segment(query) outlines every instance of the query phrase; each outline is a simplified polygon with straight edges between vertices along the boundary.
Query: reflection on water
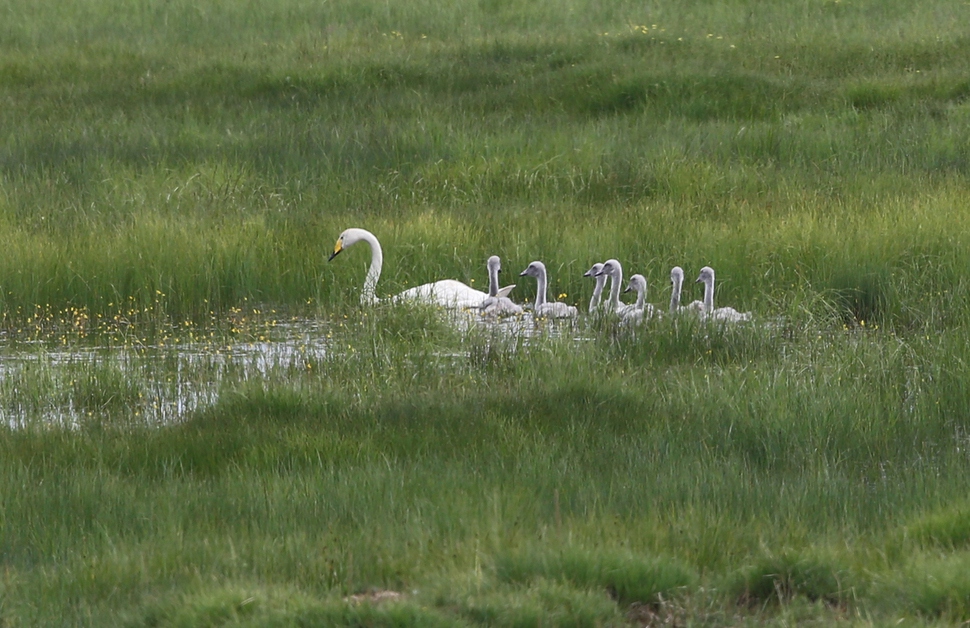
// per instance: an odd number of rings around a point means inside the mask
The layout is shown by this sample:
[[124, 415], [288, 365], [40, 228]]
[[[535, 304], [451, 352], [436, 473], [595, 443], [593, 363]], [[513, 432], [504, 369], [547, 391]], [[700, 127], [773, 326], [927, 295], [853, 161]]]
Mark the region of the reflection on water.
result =
[[154, 338], [132, 339], [109, 335], [37, 340], [0, 339], [0, 420], [15, 428], [39, 421], [73, 426], [82, 424], [93, 417], [120, 415], [139, 423], [156, 424], [172, 422], [195, 409], [213, 403], [225, 386], [253, 380], [264, 380], [290, 375], [326, 358], [329, 331], [322, 322], [310, 320], [295, 320], [242, 334], [225, 330], [183, 335], [154, 334]]
[[[136, 338], [132, 333], [113, 333], [48, 335], [41, 339], [26, 339], [16, 335], [0, 336], [0, 420], [13, 428], [40, 423], [78, 426], [105, 418], [152, 425], [172, 423], [195, 410], [214, 403], [221, 393], [250, 381], [292, 381], [339, 355], [335, 338], [348, 331], [345, 321], [295, 319], [252, 325], [241, 331], [232, 327], [211, 331], [177, 329]], [[574, 334], [576, 327], [570, 322], [536, 321], [529, 315], [492, 320], [467, 312], [446, 317], [464, 338], [476, 336], [494, 340], [515, 340], [506, 349], [543, 337]], [[450, 358], [468, 358], [468, 350], [438, 354], [447, 363]], [[359, 339], [360, 329], [351, 337]]]

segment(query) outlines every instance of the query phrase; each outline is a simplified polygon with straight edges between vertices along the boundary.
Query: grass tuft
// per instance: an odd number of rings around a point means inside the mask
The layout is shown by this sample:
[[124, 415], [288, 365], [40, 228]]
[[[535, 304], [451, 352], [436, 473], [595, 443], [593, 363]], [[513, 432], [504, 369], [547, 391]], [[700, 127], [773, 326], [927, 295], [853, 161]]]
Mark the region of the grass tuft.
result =
[[964, 504], [955, 504], [934, 512], [928, 513], [920, 517], [914, 522], [906, 526], [905, 531], [907, 536], [929, 546], [937, 546], [951, 550], [958, 549], [965, 549], [970, 543], [970, 505]]
[[281, 588], [263, 587], [237, 588], [210, 587], [196, 593], [153, 602], [143, 615], [126, 623], [130, 626], [186, 627], [195, 626], [224, 626], [228, 628], [239, 628], [263, 626], [310, 626], [402, 628], [413, 626], [417, 628], [432, 628], [461, 625], [448, 615], [426, 608], [399, 594], [392, 598], [359, 596], [361, 601], [331, 597], [318, 597]]
[[663, 597], [668, 597], [696, 582], [696, 576], [675, 560], [667, 558], [645, 558], [608, 552], [593, 552], [574, 549], [566, 549], [556, 553], [543, 552], [511, 553], [501, 554], [495, 558], [495, 575], [501, 582], [522, 583], [532, 582], [538, 579], [569, 583], [578, 587], [603, 589], [622, 604], [640, 603], [655, 604]]
[[832, 604], [843, 602], [851, 596], [853, 587], [850, 574], [847, 569], [830, 559], [806, 552], [787, 552], [774, 556], [766, 556], [729, 577], [726, 590], [743, 604], [787, 603], [796, 597], [804, 597], [811, 601], [822, 601]]
[[964, 551], [950, 556], [934, 556], [918, 555], [896, 573], [883, 579], [877, 584], [875, 598], [888, 607], [895, 608], [904, 613], [914, 613], [930, 619], [961, 623], [970, 620], [970, 558]]

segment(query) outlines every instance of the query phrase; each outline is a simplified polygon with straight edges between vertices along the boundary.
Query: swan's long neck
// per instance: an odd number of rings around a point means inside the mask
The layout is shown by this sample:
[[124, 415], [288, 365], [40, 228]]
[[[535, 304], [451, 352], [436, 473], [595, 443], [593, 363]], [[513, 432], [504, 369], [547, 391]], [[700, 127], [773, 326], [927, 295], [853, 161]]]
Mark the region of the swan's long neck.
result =
[[605, 284], [607, 278], [605, 274], [595, 277], [595, 287], [590, 302], [589, 309], [591, 312], [595, 310], [599, 307], [602, 298], [602, 294]]
[[622, 279], [622, 268], [617, 265], [610, 277], [611, 281], [610, 296], [609, 302], [611, 310], [617, 311], [620, 305], [620, 301], [619, 297]]
[[635, 307], [636, 309], [640, 310], [644, 309], [645, 302], [645, 298], [646, 288], [638, 290], [637, 299]]
[[488, 294], [491, 298], [497, 296], [498, 292], [498, 287], [499, 281], [498, 277], [499, 271], [498, 267], [494, 266], [489, 266], [489, 287]]
[[376, 295], [376, 286], [381, 273], [383, 261], [383, 257], [381, 245], [377, 239], [373, 234], [367, 232], [362, 235], [362, 239], [367, 242], [371, 249], [372, 257], [370, 265], [363, 286], [361, 296], [361, 301], [362, 305], [372, 305], [378, 302]]
[[672, 291], [670, 303], [670, 312], [676, 312], [680, 305], [682, 286], [682, 278], [674, 277], [672, 284]]
[[539, 308], [539, 307], [546, 303], [547, 281], [547, 276], [545, 270], [540, 270], [537, 276], [537, 289], [535, 305], [536, 312]]
[[705, 279], [704, 286], [704, 309], [705, 313], [710, 314], [714, 309], [714, 282], [713, 278]]

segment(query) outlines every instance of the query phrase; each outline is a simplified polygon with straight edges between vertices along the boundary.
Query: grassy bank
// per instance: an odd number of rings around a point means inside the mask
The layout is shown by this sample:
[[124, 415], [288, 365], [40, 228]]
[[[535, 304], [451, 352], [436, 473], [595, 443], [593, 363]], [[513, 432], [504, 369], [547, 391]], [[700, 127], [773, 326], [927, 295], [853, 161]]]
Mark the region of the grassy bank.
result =
[[[651, 614], [715, 624], [791, 620], [794, 614], [821, 621], [921, 616], [949, 621], [964, 617], [967, 470], [965, 340], [961, 335], [905, 339], [878, 331], [832, 331], [816, 328], [714, 328], [670, 320], [636, 331], [608, 326], [585, 330], [590, 339], [498, 337], [488, 328], [464, 333], [417, 310], [372, 311], [368, 321], [334, 333], [334, 347], [348, 347], [305, 370], [226, 390], [217, 404], [166, 428], [120, 426], [117, 420], [93, 419], [76, 430], [50, 430], [42, 422], [6, 433], [3, 439], [5, 614], [28, 623], [129, 621], [132, 625], [293, 622], [398, 625], [409, 612], [419, 624], [622, 624]], [[401, 592], [403, 601], [348, 606], [344, 596], [378, 590]]]
[[470, 2], [445, 12], [427, 5], [330, 4], [316, 10], [298, 3], [240, 7], [172, 4], [152, 10], [115, 3], [90, 2], [39, 9], [8, 2], [0, 44], [4, 47], [0, 217], [4, 312], [67, 304], [102, 313], [132, 295], [143, 308], [167, 293], [165, 309], [178, 319], [230, 308], [246, 297], [266, 302], [340, 307], [353, 286], [352, 270], [324, 263], [331, 242], [345, 226], [364, 225], [382, 237], [389, 256], [384, 293], [441, 276], [483, 280], [484, 258], [496, 252], [517, 268], [539, 257], [555, 267], [562, 293], [577, 294], [590, 259], [614, 256], [646, 272], [652, 286], [664, 286], [669, 265], [715, 265], [728, 278], [724, 292], [752, 304], [764, 296], [789, 301], [793, 285], [817, 295], [866, 284], [895, 316], [904, 307], [924, 307], [941, 286], [959, 284], [966, 210], [968, 49], [960, 27], [963, 5], [804, 3], [750, 7], [742, 3], [595, 9], [582, 3], [527, 9]]
[[[27, 419], [0, 437], [0, 619], [9, 625], [573, 625], [951, 622], [968, 620], [968, 427], [970, 144], [968, 5], [949, 2], [730, 2], [630, 3], [386, 2], [157, 3], [0, 1], [0, 306], [4, 319], [3, 409], [23, 408]], [[327, 264], [336, 235], [349, 226], [367, 227], [381, 238], [386, 256], [379, 296], [444, 276], [484, 285], [486, 257], [498, 253], [511, 277], [538, 258], [549, 266], [554, 295], [585, 310], [591, 285], [582, 272], [612, 256], [649, 279], [648, 301], [666, 304], [670, 266], [717, 268], [719, 302], [755, 312], [756, 324], [726, 328], [665, 319], [635, 330], [597, 320], [517, 334], [450, 322], [427, 310], [357, 306], [368, 257], [355, 247]], [[309, 315], [324, 326], [327, 350], [237, 367], [224, 348], [272, 335], [246, 317]], [[217, 399], [159, 428], [136, 417], [156, 389], [219, 378]], [[195, 336], [211, 339], [195, 367], [173, 359], [102, 361], [89, 347], [156, 347]], [[49, 425], [60, 406], [82, 418], [70, 427]], [[535, 283], [518, 277], [515, 299], [531, 300]]]

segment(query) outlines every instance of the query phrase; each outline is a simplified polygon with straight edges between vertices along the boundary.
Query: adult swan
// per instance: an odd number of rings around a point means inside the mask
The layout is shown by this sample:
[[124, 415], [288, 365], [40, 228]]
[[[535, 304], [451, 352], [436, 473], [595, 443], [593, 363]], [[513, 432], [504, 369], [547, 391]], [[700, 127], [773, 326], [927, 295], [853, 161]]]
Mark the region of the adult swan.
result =
[[[488, 295], [456, 280], [442, 280], [411, 288], [391, 298], [395, 302], [412, 300], [448, 308], [463, 308], [480, 307]], [[383, 259], [382, 248], [376, 236], [367, 230], [358, 228], [351, 228], [342, 232], [335, 243], [334, 250], [328, 259], [331, 260], [345, 249], [361, 241], [365, 242], [370, 246], [372, 258], [364, 283], [361, 295], [361, 304], [367, 306], [379, 303], [374, 291], [382, 270]]]

